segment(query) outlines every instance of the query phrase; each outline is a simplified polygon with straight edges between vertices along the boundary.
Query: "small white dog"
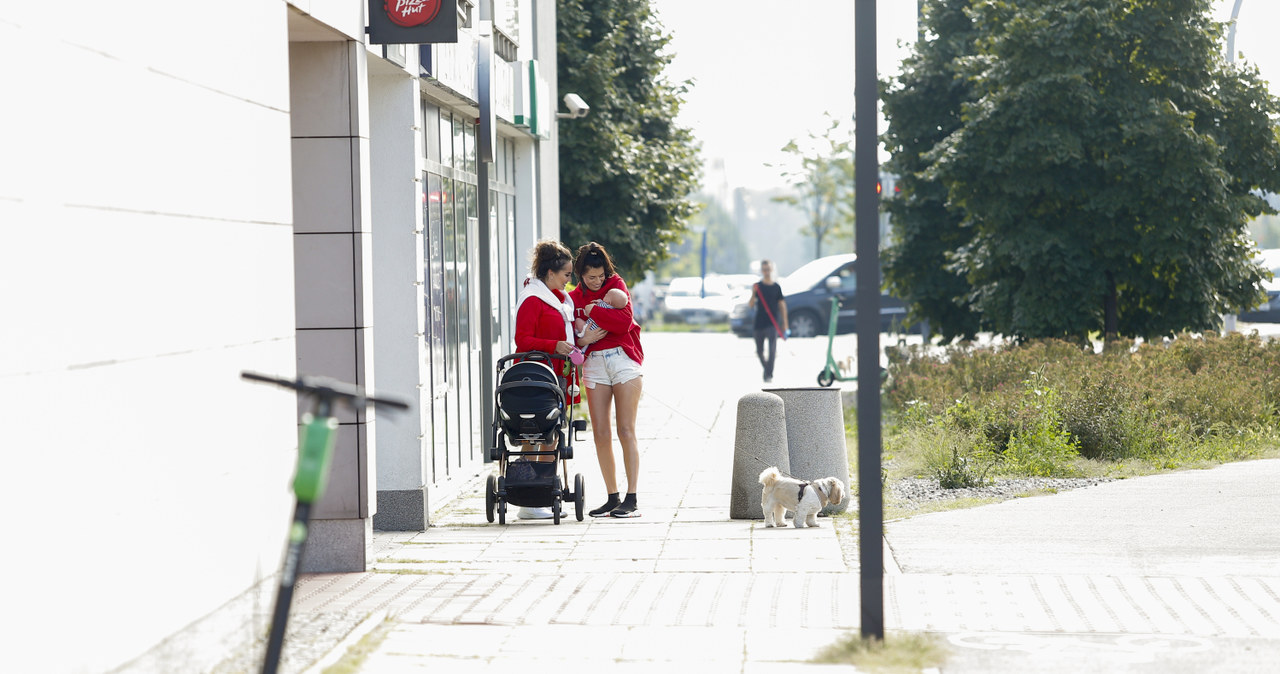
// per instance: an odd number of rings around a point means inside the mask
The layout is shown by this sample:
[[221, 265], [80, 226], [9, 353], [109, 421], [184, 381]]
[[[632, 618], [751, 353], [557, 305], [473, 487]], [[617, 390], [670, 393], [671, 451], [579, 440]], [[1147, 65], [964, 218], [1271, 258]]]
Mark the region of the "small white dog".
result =
[[793, 511], [795, 528], [818, 527], [817, 516], [822, 507], [841, 503], [844, 499], [845, 486], [837, 477], [829, 477], [809, 482], [783, 476], [777, 467], [769, 467], [760, 474], [759, 483], [763, 486], [761, 503], [766, 527], [785, 527], [785, 510]]

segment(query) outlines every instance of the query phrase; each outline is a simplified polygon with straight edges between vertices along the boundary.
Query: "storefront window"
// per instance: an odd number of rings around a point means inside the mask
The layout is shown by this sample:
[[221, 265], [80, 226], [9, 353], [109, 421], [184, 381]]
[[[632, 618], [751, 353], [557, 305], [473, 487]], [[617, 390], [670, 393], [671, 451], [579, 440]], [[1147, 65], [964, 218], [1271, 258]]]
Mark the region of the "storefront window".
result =
[[470, 122], [465, 122], [464, 127], [464, 155], [465, 159], [464, 170], [470, 173], [477, 173], [477, 154], [475, 130], [475, 125]]
[[444, 407], [444, 395], [447, 390], [448, 370], [446, 359], [444, 261], [441, 177], [437, 174], [424, 174], [423, 184], [424, 226], [424, 283], [425, 321], [423, 332], [426, 341], [430, 384], [428, 397], [431, 405], [431, 427], [424, 440], [430, 453], [433, 475], [437, 469], [447, 471], [448, 444], [447, 439], [448, 417]]
[[452, 136], [453, 148], [452, 167], [459, 170], [465, 170], [466, 163], [465, 158], [465, 141], [464, 122], [462, 116], [454, 116], [452, 120]]
[[439, 129], [440, 119], [440, 109], [436, 106], [430, 104], [423, 102], [424, 155], [428, 160], [439, 162], [441, 154]]
[[450, 113], [441, 109], [439, 116], [439, 132], [437, 140], [440, 150], [439, 158], [438, 160], [441, 166], [451, 168], [453, 160], [453, 134], [452, 129], [453, 125]]

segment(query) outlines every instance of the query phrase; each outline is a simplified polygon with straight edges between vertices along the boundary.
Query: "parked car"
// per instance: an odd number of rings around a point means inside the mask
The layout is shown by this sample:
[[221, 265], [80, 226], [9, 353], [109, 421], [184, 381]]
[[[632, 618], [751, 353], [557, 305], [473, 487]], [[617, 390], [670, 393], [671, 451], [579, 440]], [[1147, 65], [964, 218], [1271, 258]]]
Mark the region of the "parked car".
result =
[[720, 322], [727, 321], [732, 308], [733, 296], [728, 285], [716, 277], [709, 276], [704, 279], [700, 277], [679, 277], [672, 279], [665, 293], [663, 313], [664, 320], [669, 321], [693, 323]]
[[1271, 270], [1275, 278], [1263, 281], [1262, 285], [1267, 294], [1267, 301], [1247, 312], [1243, 312], [1238, 315], [1238, 320], [1242, 322], [1263, 323], [1275, 323], [1280, 322], [1280, 249], [1267, 249], [1259, 251], [1255, 260], [1266, 268]]
[[[855, 331], [856, 311], [854, 304], [856, 285], [856, 254], [842, 254], [823, 257], [805, 264], [790, 274], [778, 280], [783, 290], [792, 337], [810, 337], [828, 334], [832, 293], [840, 297], [839, 312], [837, 318], [837, 334], [846, 334]], [[880, 328], [882, 332], [894, 331], [919, 332], [919, 325], [903, 326], [906, 310], [902, 300], [882, 292], [880, 304]], [[754, 310], [748, 306], [749, 295], [735, 305], [730, 314], [730, 326], [734, 333], [745, 338], [752, 335], [754, 323]], [[828, 289], [828, 278], [835, 278], [835, 290]]]

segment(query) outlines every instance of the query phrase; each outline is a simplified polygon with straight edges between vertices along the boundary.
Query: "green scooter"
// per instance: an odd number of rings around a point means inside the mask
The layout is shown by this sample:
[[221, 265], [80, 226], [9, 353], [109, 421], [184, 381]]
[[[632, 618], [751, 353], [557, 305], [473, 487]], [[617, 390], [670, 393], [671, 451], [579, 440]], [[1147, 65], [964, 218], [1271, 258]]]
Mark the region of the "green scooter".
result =
[[[837, 327], [839, 308], [839, 297], [833, 292], [831, 299], [831, 307], [830, 312], [827, 357], [825, 366], [817, 377], [818, 384], [823, 387], [829, 387], [836, 381], [857, 381], [856, 375], [844, 375], [833, 355], [833, 345]], [[838, 281], [834, 285], [838, 288]]]
[[[834, 338], [837, 330], [839, 307], [839, 297], [834, 291], [840, 287], [839, 280], [832, 276], [827, 282], [827, 287], [832, 291], [826, 364], [817, 377], [818, 384], [823, 387], [828, 387], [837, 381], [857, 381], [857, 376], [853, 374], [841, 374], [846, 371], [853, 372], [852, 366], [846, 370], [842, 370], [838, 361], [834, 358], [833, 351]], [[879, 370], [881, 383], [887, 382], [888, 372], [882, 366]], [[906, 343], [900, 340], [899, 344]]]
[[359, 387], [327, 378], [315, 377], [282, 378], [251, 372], [241, 372], [242, 379], [271, 384], [293, 390], [313, 400], [313, 410], [303, 415], [299, 433], [298, 463], [292, 486], [296, 499], [294, 517], [289, 531], [287, 548], [278, 586], [271, 625], [261, 670], [262, 674], [274, 674], [278, 671], [292, 599], [299, 571], [299, 562], [307, 540], [312, 505], [323, 495], [333, 452], [335, 435], [338, 425], [334, 408], [337, 403], [344, 403], [358, 411], [371, 404], [391, 409], [406, 410], [410, 406], [402, 401], [368, 395]]

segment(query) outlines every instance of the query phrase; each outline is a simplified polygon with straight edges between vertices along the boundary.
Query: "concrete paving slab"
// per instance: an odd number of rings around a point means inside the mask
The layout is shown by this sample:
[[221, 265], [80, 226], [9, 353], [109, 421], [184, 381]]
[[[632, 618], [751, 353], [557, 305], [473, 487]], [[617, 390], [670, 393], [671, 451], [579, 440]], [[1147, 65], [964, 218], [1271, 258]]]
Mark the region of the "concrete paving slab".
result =
[[[753, 350], [725, 335], [647, 335], [646, 391], [641, 403], [644, 517], [636, 519], [484, 524], [479, 479], [423, 533], [374, 533], [375, 557], [412, 561], [379, 563], [372, 573], [303, 577], [295, 605], [307, 653], [337, 642], [353, 625], [381, 610], [391, 616], [389, 636], [366, 661], [365, 674], [407, 671], [654, 671], [658, 668], [736, 673], [857, 670], [850, 666], [806, 663], [817, 650], [858, 629], [860, 611], [856, 540], [851, 522], [834, 517], [816, 529], [764, 529], [759, 521], [728, 520], [734, 402], [741, 393], [757, 388]], [[1280, 560], [1273, 522], [1279, 520], [1276, 463], [1254, 462], [1216, 469], [1129, 480], [1076, 491], [889, 523], [884, 594], [887, 629], [936, 632], [950, 645], [944, 672], [1269, 672], [1280, 658]], [[691, 391], [684, 373], [691, 340], [700, 353], [726, 353], [716, 388]], [[585, 441], [572, 469], [587, 476], [589, 494], [604, 494], [593, 451]], [[825, 347], [815, 349], [812, 373], [791, 373], [808, 386]]]
[[1280, 485], [1280, 459], [1233, 463], [1208, 470], [1180, 472], [1112, 482], [1042, 498], [1025, 498], [977, 508], [924, 515], [886, 524], [886, 537], [904, 574], [961, 571], [972, 573], [1016, 573], [1031, 570], [1044, 573], [1082, 574], [1205, 575], [1280, 576], [1280, 526], [1274, 526], [1280, 506], [1276, 485]]

